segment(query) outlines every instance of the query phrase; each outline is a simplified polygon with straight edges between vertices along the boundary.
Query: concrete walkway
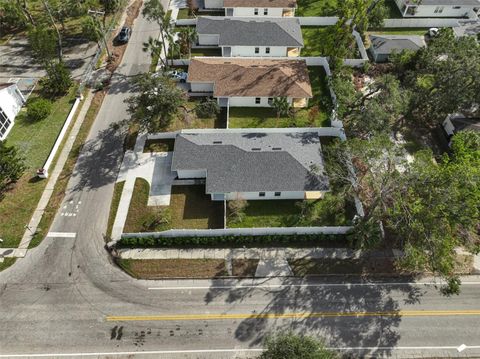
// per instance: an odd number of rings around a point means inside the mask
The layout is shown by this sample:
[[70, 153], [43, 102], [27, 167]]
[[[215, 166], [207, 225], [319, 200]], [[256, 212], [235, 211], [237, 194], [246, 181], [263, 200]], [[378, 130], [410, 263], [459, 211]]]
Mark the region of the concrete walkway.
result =
[[176, 176], [171, 170], [172, 156], [172, 152], [163, 152], [143, 153], [144, 146], [147, 138], [147, 134], [139, 134], [133, 151], [129, 150], [125, 154], [119, 174], [117, 178], [117, 182], [125, 181], [112, 231], [112, 240], [118, 240], [123, 232], [130, 204], [134, 189], [136, 178], [143, 178], [149, 183], [150, 189], [147, 206], [169, 206], [171, 197], [171, 188]]
[[89, 92], [82, 106], [74, 124], [59, 155], [54, 168], [52, 172], [50, 173], [47, 184], [43, 192], [36, 209], [25, 231], [18, 248], [4, 248], [0, 249], [0, 256], [7, 257], [24, 257], [26, 254], [31, 241], [36, 233], [38, 226], [54, 190], [54, 188], [67, 160], [76, 138], [85, 118], [93, 97], [93, 93]]

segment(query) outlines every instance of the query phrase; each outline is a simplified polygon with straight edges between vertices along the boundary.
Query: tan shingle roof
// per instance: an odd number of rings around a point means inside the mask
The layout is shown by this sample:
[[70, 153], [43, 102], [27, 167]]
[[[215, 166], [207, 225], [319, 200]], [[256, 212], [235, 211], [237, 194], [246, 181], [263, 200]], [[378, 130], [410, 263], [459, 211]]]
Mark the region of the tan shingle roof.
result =
[[224, 0], [224, 7], [246, 7], [267, 8], [296, 8], [296, 0]]
[[234, 59], [214, 58], [193, 58], [189, 65], [188, 82], [214, 82], [214, 97], [230, 97], [234, 96], [245, 97], [277, 97], [312, 98], [312, 92], [307, 67], [305, 61], [301, 60]]

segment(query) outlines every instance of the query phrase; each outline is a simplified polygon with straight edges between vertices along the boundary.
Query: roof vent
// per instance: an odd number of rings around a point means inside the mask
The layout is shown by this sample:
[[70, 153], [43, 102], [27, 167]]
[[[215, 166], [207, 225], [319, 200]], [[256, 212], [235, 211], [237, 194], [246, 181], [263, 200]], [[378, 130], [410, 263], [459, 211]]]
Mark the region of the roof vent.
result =
[[261, 151], [261, 148], [253, 148], [250, 150], [255, 151]]
[[278, 147], [273, 147], [272, 150], [275, 151], [279, 151], [283, 149], [279, 147]]
[[213, 144], [222, 144], [222, 141], [213, 141]]

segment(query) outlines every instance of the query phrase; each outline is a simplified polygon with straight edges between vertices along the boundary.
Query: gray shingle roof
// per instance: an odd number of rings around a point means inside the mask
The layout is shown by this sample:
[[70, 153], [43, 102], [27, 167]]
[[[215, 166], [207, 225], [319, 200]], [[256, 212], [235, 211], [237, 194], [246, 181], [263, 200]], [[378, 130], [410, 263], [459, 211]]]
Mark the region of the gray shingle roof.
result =
[[212, 193], [279, 191], [328, 191], [328, 179], [324, 171], [320, 140], [317, 132], [268, 133], [262, 132], [233, 132], [226, 130], [209, 133], [181, 133], [176, 137], [172, 166], [172, 170], [206, 170], [207, 174], [206, 183], [206, 193]]
[[403, 50], [411, 50], [415, 51], [421, 48], [426, 46], [424, 36], [414, 35], [370, 35], [369, 38], [373, 48], [377, 54], [390, 54], [393, 52], [399, 52]]
[[303, 39], [300, 24], [298, 19], [293, 17], [287, 18], [263, 18], [222, 17], [215, 16], [211, 17], [199, 17], [197, 20], [197, 34], [219, 34], [219, 45], [224, 46], [291, 46], [298, 47], [303, 46]]

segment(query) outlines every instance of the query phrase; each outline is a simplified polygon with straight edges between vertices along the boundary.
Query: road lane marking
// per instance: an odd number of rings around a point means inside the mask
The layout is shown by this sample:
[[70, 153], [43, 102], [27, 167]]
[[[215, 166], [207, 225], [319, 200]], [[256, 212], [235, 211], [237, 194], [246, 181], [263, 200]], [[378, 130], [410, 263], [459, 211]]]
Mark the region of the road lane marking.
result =
[[[265, 289], [275, 289], [291, 287], [294, 288], [302, 287], [306, 288], [311, 287], [352, 287], [375, 286], [403, 286], [407, 285], [412, 286], [440, 285], [443, 283], [433, 282], [374, 282], [372, 283], [329, 283], [307, 284], [268, 284], [234, 285], [190, 286], [181, 286], [159, 287], [148, 287], [147, 290], [189, 290], [222, 289], [248, 289], [252, 288]], [[462, 285], [480, 285], [480, 282], [462, 282]]]
[[337, 317], [419, 317], [442, 316], [480, 316], [480, 310], [424, 310], [426, 311], [419, 310], [417, 311], [388, 311], [366, 312], [314, 312], [310, 313], [306, 312], [302, 313], [245, 313], [229, 314], [225, 313], [213, 314], [159, 315], [147, 315], [115, 316], [106, 316], [105, 321], [185, 321], [208, 320], [224, 320], [235, 319], [239, 320], [246, 319], [303, 319], [314, 318]]
[[[264, 349], [256, 348], [239, 348], [235, 349], [215, 349], [169, 350], [147, 351], [140, 351], [96, 352], [64, 353], [16, 354], [0, 354], [0, 358], [15, 358], [38, 357], [72, 357], [103, 356], [136, 355], [153, 355], [168, 354], [172, 355], [197, 354], [224, 353], [235, 353], [262, 352]], [[347, 351], [374, 351], [383, 350], [387, 351], [416, 350], [456, 350], [458, 346], [401, 346], [395, 347], [380, 346], [376, 347], [326, 347], [330, 350]], [[475, 346], [466, 346], [466, 349], [480, 349], [480, 345]]]
[[47, 236], [45, 237], [60, 238], [74, 238], [76, 237], [76, 233], [70, 232], [48, 232]]

